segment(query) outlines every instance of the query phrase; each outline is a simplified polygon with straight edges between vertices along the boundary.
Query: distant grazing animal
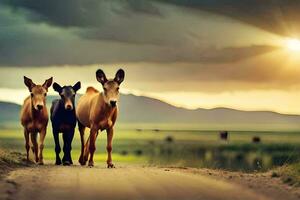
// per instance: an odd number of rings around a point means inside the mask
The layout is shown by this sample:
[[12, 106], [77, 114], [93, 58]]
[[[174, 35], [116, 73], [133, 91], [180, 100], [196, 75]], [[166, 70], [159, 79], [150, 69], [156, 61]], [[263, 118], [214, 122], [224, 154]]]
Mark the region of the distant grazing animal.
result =
[[[24, 128], [25, 145], [27, 156], [27, 161], [29, 161], [29, 151], [30, 147], [29, 140], [29, 136], [31, 136], [31, 140], [33, 145], [32, 150], [35, 155], [35, 161], [41, 165], [44, 165], [43, 158], [44, 140], [46, 135], [46, 131], [48, 122], [48, 114], [46, 106], [46, 97], [48, 90], [52, 83], [53, 79], [52, 77], [45, 81], [43, 85], [37, 85], [30, 79], [24, 76], [24, 83], [28, 88], [31, 95], [25, 99], [21, 111], [21, 123]], [[37, 133], [41, 133], [40, 134], [39, 144], [38, 145], [37, 138]], [[38, 146], [39, 145], [39, 149]]]
[[[93, 156], [96, 149], [95, 142], [99, 131], [106, 130], [107, 134], [107, 145], [106, 147], [108, 155], [107, 162], [107, 168], [114, 168], [111, 155], [112, 151], [112, 141], [114, 132], [113, 128], [117, 118], [118, 111], [117, 106], [117, 102], [119, 98], [119, 86], [123, 81], [125, 76], [125, 72], [121, 69], [117, 72], [114, 79], [107, 79], [105, 74], [100, 68], [96, 73], [96, 77], [98, 81], [102, 84], [103, 90], [101, 93], [97, 90], [92, 87], [87, 88], [86, 94], [85, 94], [79, 99], [77, 108], [76, 112], [81, 139], [81, 154], [79, 159], [80, 165], [85, 165], [89, 156], [89, 166], [94, 166]], [[90, 135], [85, 145], [84, 132], [86, 127], [90, 128]]]
[[252, 138], [252, 142], [255, 143], [260, 143], [261, 142], [261, 138], [257, 136], [255, 136]]
[[[65, 86], [61, 87], [58, 83], [53, 83], [53, 89], [58, 92], [61, 98], [59, 99], [53, 100], [52, 105], [50, 110], [51, 114], [52, 127], [55, 145], [56, 159], [56, 165], [61, 165], [63, 162], [63, 165], [69, 165], [74, 164], [71, 157], [72, 143], [74, 135], [74, 131], [76, 126], [75, 101], [75, 97], [76, 93], [81, 87], [81, 83], [77, 82], [74, 86]], [[59, 155], [61, 151], [59, 140], [59, 133], [63, 133], [63, 139], [64, 143], [63, 150], [64, 154], [62, 162]]]
[[173, 143], [174, 142], [174, 138], [171, 136], [167, 136], [165, 139], [166, 142], [169, 143]]
[[228, 131], [222, 131], [219, 133], [221, 141], [222, 140], [226, 140], [224, 141], [228, 140], [228, 135], [229, 135]]

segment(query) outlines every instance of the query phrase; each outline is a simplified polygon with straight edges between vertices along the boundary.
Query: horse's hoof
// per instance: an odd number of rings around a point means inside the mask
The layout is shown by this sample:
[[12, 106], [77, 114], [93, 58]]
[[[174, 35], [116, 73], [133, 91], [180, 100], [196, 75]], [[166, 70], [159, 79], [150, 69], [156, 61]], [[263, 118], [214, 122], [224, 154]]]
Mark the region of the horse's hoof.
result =
[[57, 161], [56, 160], [55, 165], [61, 165], [63, 163], [61, 161]]
[[70, 166], [72, 164], [68, 161], [64, 161], [63, 164], [65, 166]]
[[80, 162], [79, 160], [79, 162], [81, 166], [85, 166], [86, 164], [86, 162]]
[[82, 160], [79, 160], [79, 162], [81, 166], [85, 166], [86, 165], [86, 161]]
[[61, 165], [62, 163], [61, 159], [59, 158], [57, 159], [56, 160], [55, 165]]
[[43, 161], [39, 161], [38, 164], [39, 165], [44, 165], [44, 162]]
[[81, 166], [85, 166], [86, 165], [86, 161], [82, 158], [84, 157], [80, 157], [78, 161], [79, 162]]
[[112, 164], [109, 164], [108, 163], [107, 168], [115, 168], [115, 165], [111, 163]]
[[90, 167], [94, 167], [94, 162], [93, 161], [89, 161], [88, 166]]

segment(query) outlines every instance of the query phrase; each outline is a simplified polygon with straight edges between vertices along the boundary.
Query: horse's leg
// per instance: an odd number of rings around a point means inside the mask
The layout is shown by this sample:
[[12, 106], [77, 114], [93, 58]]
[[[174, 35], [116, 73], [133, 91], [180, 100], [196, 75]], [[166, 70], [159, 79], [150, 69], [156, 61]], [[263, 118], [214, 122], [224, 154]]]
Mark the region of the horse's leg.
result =
[[80, 134], [81, 148], [81, 153], [79, 158], [79, 162], [81, 165], [85, 165], [87, 160], [87, 158], [85, 161], [84, 156], [85, 142], [84, 135], [85, 131], [85, 127], [78, 121], [78, 126]]
[[69, 148], [69, 153], [68, 151], [69, 155], [69, 160], [70, 164], [73, 164], [71, 152], [72, 150], [72, 142], [74, 137], [74, 133], [75, 131], [73, 128], [69, 133], [69, 140], [68, 138], [69, 146], [68, 144]]
[[53, 134], [55, 145], [56, 160], [55, 164], [57, 165], [61, 165], [62, 161], [61, 163], [60, 155], [59, 155], [61, 151], [61, 149], [59, 141], [59, 132], [57, 130], [53, 129]]
[[96, 148], [96, 139], [98, 134], [98, 130], [93, 127], [91, 127], [90, 133], [89, 148], [90, 158], [89, 156], [89, 161], [88, 165], [91, 167], [94, 166], [94, 161], [93, 159]]
[[40, 133], [39, 146], [39, 165], [43, 165], [44, 164], [43, 157], [44, 142], [46, 134], [46, 128], [45, 128], [43, 129], [42, 129]]
[[114, 131], [112, 126], [111, 128], [107, 129], [107, 145], [106, 147], [108, 155], [107, 160], [107, 167], [109, 168], [113, 168], [115, 167], [113, 163], [112, 162], [112, 143]]
[[37, 136], [37, 132], [33, 132], [29, 135], [31, 136], [31, 141], [33, 145], [33, 151], [35, 158], [35, 162], [37, 163], [39, 161], [38, 156], [38, 149]]
[[63, 139], [63, 149], [64, 155], [62, 161], [64, 166], [65, 165], [70, 165], [69, 161], [68, 160], [68, 151], [67, 153], [68, 149], [68, 131], [67, 133], [66, 131], [62, 133]]
[[29, 141], [29, 132], [25, 129], [27, 128], [24, 128], [24, 132], [25, 142], [26, 156], [28, 162], [29, 160], [29, 152], [30, 148]]
[[72, 164], [71, 155], [71, 143], [73, 139], [74, 133], [74, 129], [70, 131], [65, 131], [63, 134], [64, 145], [63, 149], [64, 153], [63, 162], [64, 165], [70, 165]]

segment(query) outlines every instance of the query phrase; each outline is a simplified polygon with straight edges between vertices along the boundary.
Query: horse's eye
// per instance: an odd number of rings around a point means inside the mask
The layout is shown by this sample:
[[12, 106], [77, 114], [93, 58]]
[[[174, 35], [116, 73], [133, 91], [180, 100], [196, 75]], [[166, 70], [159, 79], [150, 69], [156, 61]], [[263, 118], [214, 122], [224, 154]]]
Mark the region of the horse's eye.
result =
[[118, 86], [117, 91], [119, 91], [119, 87]]
[[44, 95], [46, 98], [47, 94], [47, 93], [45, 93]]
[[33, 95], [35, 94], [31, 93], [31, 97], [35, 96]]

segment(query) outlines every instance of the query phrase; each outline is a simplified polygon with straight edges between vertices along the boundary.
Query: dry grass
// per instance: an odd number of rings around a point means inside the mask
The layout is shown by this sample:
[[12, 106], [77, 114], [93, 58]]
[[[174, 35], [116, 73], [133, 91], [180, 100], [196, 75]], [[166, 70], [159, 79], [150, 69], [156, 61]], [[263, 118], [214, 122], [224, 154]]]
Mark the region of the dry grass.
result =
[[28, 162], [24, 159], [25, 157], [26, 156], [18, 152], [10, 152], [2, 150], [0, 150], [0, 179], [4, 176], [10, 171], [18, 167], [30, 166], [33, 163]]
[[280, 177], [283, 182], [292, 186], [296, 186], [299, 187], [300, 185], [300, 161], [299, 163], [287, 165], [281, 167], [274, 171], [272, 174], [273, 177]]

